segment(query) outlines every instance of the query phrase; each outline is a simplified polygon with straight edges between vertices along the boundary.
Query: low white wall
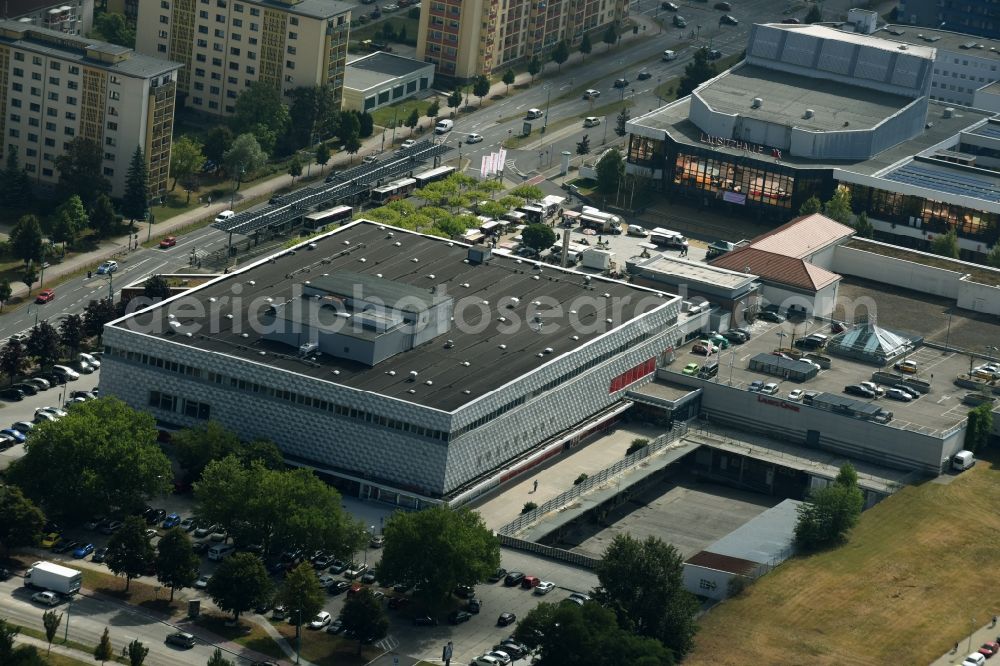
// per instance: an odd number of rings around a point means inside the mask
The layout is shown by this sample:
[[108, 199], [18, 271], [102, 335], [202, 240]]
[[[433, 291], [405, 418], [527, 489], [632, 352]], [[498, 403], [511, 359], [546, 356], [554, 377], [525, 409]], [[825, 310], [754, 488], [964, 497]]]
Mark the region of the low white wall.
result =
[[959, 282], [959, 292], [957, 300], [958, 307], [974, 311], [996, 315], [1000, 315], [1000, 275], [998, 275], [998, 281], [996, 285], [988, 285], [972, 282], [966, 278], [962, 278]]
[[[683, 563], [682, 578], [684, 588], [693, 594], [718, 600], [723, 600], [727, 598], [729, 581], [734, 578], [734, 574], [687, 563]], [[705, 581], [704, 586], [701, 581]]]
[[854, 276], [939, 296], [957, 298], [959, 293], [959, 280], [963, 274], [950, 270], [925, 265], [851, 247], [840, 245], [836, 249], [831, 270], [840, 274]]

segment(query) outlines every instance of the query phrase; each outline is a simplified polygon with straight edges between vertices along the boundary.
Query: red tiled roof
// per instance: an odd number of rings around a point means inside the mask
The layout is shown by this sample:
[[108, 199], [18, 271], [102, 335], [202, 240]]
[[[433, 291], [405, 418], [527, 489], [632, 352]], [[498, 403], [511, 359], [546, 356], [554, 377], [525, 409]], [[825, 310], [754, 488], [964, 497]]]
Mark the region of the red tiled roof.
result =
[[758, 564], [754, 562], [740, 558], [714, 553], [707, 551], [700, 551], [688, 559], [685, 563], [739, 575], [747, 575], [757, 568]]
[[841, 279], [841, 276], [800, 259], [758, 249], [750, 245], [725, 254], [709, 262], [711, 265], [731, 270], [749, 273], [770, 281], [805, 290], [817, 291]]
[[800, 217], [753, 239], [747, 246], [761, 250], [795, 258], [806, 257], [836, 242], [854, 235], [854, 229], [833, 220], [821, 214], [817, 213]]

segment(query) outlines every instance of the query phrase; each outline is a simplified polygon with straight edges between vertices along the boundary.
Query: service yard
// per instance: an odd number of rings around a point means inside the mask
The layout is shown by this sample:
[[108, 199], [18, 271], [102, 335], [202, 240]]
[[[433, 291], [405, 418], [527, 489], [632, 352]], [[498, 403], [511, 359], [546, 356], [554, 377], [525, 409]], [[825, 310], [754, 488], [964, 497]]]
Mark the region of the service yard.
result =
[[701, 619], [694, 652], [684, 661], [688, 665], [727, 664], [928, 664], [961, 641], [962, 656], [972, 617], [977, 628], [997, 612], [997, 598], [990, 583], [1000, 577], [1000, 562], [993, 536], [1000, 528], [1000, 473], [994, 460], [984, 460], [949, 483], [929, 482], [905, 488], [864, 513], [845, 545], [832, 551], [788, 561], [749, 587], [745, 593], [718, 606]]

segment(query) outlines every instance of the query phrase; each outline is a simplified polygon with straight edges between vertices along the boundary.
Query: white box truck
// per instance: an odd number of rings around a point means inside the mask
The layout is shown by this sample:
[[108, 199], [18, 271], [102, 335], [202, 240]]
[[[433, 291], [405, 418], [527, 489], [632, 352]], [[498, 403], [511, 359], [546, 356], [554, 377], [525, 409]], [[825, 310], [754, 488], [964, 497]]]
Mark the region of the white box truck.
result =
[[590, 206], [583, 206], [581, 214], [579, 218], [581, 224], [581, 228], [592, 228], [600, 234], [621, 234], [623, 231], [623, 221], [621, 217], [600, 210]]
[[83, 575], [77, 570], [48, 562], [36, 562], [26, 573], [24, 577], [24, 586], [56, 592], [63, 595], [72, 595], [80, 590]]

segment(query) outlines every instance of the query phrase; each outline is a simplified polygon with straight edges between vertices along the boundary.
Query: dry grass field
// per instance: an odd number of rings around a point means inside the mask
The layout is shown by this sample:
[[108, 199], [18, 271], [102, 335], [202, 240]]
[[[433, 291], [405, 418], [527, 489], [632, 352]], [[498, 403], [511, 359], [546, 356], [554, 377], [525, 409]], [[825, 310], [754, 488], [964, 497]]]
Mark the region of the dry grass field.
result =
[[976, 618], [978, 627], [1000, 612], [1000, 596], [993, 588], [1000, 575], [1000, 510], [1000, 466], [982, 461], [947, 484], [929, 482], [905, 489], [866, 512], [844, 546], [830, 552], [791, 560], [750, 586], [741, 597], [723, 603], [703, 617], [695, 648], [685, 664], [927, 664], [939, 657], [970, 633], [970, 618]]

